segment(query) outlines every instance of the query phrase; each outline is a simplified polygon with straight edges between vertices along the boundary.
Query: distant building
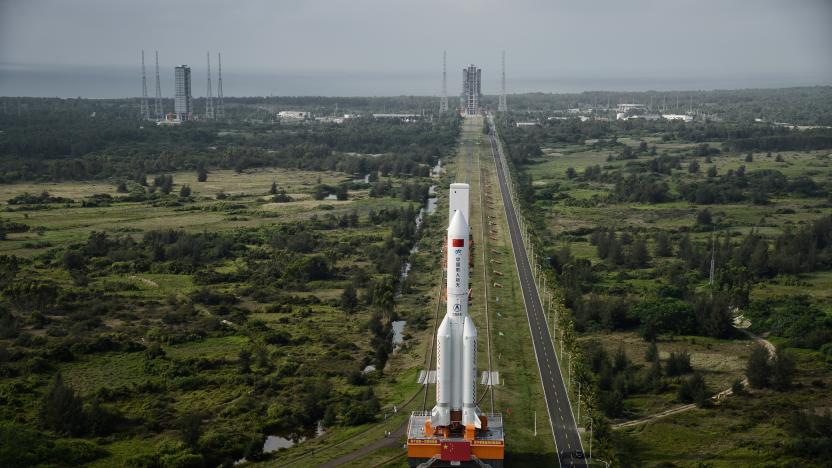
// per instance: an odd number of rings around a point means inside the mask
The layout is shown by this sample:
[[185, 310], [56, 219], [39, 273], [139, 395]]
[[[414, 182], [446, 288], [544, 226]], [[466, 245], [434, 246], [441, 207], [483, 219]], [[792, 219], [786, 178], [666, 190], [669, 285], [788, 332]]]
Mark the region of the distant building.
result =
[[416, 119], [422, 117], [418, 114], [412, 113], [375, 113], [371, 115], [377, 119], [400, 119], [406, 121], [412, 121]]
[[164, 119], [156, 121], [157, 126], [162, 126], [179, 125], [183, 122], [177, 116], [176, 114], [172, 113], [167, 113]]
[[190, 120], [192, 113], [191, 70], [186, 64], [175, 68], [175, 93], [174, 112], [178, 121], [186, 121]]
[[663, 113], [662, 118], [668, 120], [677, 120], [686, 122], [690, 122], [693, 121], [693, 116], [685, 114], [664, 114]]
[[540, 125], [536, 122], [516, 122], [516, 127], [520, 128], [523, 127], [535, 127]]
[[620, 112], [644, 111], [648, 108], [642, 104], [628, 103], [618, 104], [617, 111]]
[[463, 90], [461, 98], [463, 111], [468, 115], [478, 115], [480, 110], [481, 88], [481, 70], [473, 64], [463, 70]]
[[310, 113], [305, 111], [280, 111], [277, 116], [283, 119], [287, 119], [304, 120], [310, 116]]

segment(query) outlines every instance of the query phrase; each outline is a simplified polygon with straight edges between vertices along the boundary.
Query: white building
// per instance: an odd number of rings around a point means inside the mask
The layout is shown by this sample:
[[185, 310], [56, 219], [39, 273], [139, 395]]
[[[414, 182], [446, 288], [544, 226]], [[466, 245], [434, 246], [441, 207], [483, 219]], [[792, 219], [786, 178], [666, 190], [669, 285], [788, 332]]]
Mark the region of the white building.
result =
[[685, 122], [689, 122], [693, 121], [693, 116], [685, 114], [663, 114], [662, 117], [663, 118], [667, 120], [681, 121]]
[[286, 119], [303, 120], [309, 117], [311, 113], [304, 111], [278, 111], [278, 117], [282, 119]]

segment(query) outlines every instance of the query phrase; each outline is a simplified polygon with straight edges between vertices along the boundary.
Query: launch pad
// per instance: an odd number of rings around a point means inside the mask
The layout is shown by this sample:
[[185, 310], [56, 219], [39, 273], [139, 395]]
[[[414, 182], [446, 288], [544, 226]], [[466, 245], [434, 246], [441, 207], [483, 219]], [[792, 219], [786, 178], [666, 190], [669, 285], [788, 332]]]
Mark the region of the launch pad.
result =
[[427, 431], [430, 420], [430, 411], [414, 411], [411, 415], [407, 432], [407, 443], [409, 464], [411, 468], [460, 466], [465, 467], [483, 467], [502, 468], [504, 455], [504, 436], [502, 416], [498, 413], [490, 413], [482, 415], [487, 419], [487, 427], [481, 430], [476, 431], [474, 438], [469, 440], [464, 437], [464, 430], [456, 434], [452, 432], [446, 437], [437, 433], [429, 435]]

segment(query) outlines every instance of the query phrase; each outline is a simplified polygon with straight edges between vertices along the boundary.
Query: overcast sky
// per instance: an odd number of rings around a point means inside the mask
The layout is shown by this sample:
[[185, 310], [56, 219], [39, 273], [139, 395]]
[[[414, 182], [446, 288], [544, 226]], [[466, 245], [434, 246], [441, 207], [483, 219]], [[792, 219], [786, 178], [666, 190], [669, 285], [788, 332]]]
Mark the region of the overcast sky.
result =
[[318, 72], [424, 72], [441, 69], [441, 51], [447, 48], [450, 79], [457, 81], [458, 70], [467, 62], [482, 66], [484, 75], [498, 75], [500, 50], [506, 49], [508, 76], [620, 76], [624, 77], [693, 75], [739, 78], [762, 76], [794, 77], [800, 83], [832, 84], [832, 0], [399, 0], [250, 0], [242, 1], [130, 0], [0, 0], [0, 64], [5, 67], [19, 64], [136, 66], [142, 47], [150, 55], [157, 48], [163, 63], [203, 63], [206, 50], [223, 52], [223, 70], [289, 73]]

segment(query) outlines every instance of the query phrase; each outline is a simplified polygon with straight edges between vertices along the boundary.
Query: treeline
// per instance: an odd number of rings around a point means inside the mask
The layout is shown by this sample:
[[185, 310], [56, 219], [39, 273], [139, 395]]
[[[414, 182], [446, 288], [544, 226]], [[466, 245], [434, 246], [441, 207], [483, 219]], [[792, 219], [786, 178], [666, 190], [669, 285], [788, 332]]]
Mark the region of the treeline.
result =
[[[715, 166], [708, 167], [706, 180], [678, 183], [678, 195], [671, 192], [666, 176], [672, 175], [672, 171], [682, 169], [682, 157], [661, 155], [646, 162], [631, 162], [622, 170], [605, 170], [599, 165], [587, 166], [580, 175], [574, 168], [567, 168], [566, 176], [571, 179], [612, 184], [612, 191], [605, 196], [597, 196], [598, 202], [616, 203], [631, 202], [653, 204], [669, 202], [681, 199], [692, 203], [705, 205], [747, 202], [763, 205], [769, 203], [771, 197], [789, 195], [801, 197], [824, 197], [830, 194], [829, 190], [819, 184], [810, 176], [802, 175], [789, 178], [779, 171], [770, 169], [747, 171], [745, 164], [719, 175]], [[554, 184], [528, 192], [530, 196], [538, 200], [548, 200], [569, 197], [568, 190]], [[701, 164], [695, 159], [687, 163], [688, 172], [700, 173]]]
[[[132, 178], [141, 173], [155, 173], [212, 168], [243, 170], [255, 167], [273, 166], [315, 170], [333, 170], [362, 175], [375, 171], [387, 174], [426, 175], [442, 153], [453, 147], [459, 130], [460, 117], [448, 115], [414, 123], [407, 123], [369, 118], [350, 119], [342, 125], [319, 128], [320, 124], [288, 128], [269, 126], [251, 129], [248, 125], [216, 122], [193, 122], [173, 128], [129, 119], [101, 119], [58, 113], [8, 120], [0, 139], [0, 182], [27, 180], [70, 180], [116, 178]], [[377, 156], [359, 156], [354, 153], [372, 154]]]
[[793, 131], [786, 135], [764, 136], [750, 138], [730, 139], [722, 145], [727, 150], [739, 152], [754, 151], [804, 151], [829, 148], [832, 148], [832, 130], [828, 129], [812, 129], [803, 131]]
[[[522, 119], [551, 115], [555, 111], [563, 111], [572, 108], [606, 107], [607, 103], [613, 107], [623, 102], [653, 103], [653, 108], [658, 109], [666, 104], [669, 113], [683, 113], [688, 110], [688, 103], [692, 102], [695, 110], [716, 114], [724, 120], [751, 122], [757, 117], [772, 122], [786, 122], [805, 125], [832, 125], [832, 87], [827, 86], [771, 89], [753, 89], [731, 90], [653, 92], [639, 92], [593, 91], [566, 94], [538, 93], [512, 94], [509, 107], [518, 113], [523, 112]], [[497, 108], [497, 96], [484, 96], [482, 103]], [[639, 125], [646, 121], [628, 120], [626, 124]]]
[[832, 359], [832, 318], [819, 307], [817, 303], [807, 296], [790, 296], [778, 298], [754, 300], [743, 311], [743, 315], [751, 321], [751, 329], [757, 333], [768, 333], [785, 338], [788, 346], [792, 347], [818, 350], [828, 359]]
[[[659, 231], [649, 237], [643, 232], [618, 231], [610, 228], [597, 228], [590, 233], [589, 240], [604, 263], [594, 265], [588, 260], [574, 258], [568, 248], [549, 250], [550, 264], [557, 273], [564, 292], [566, 304], [574, 310], [578, 330], [597, 328], [612, 330], [639, 327], [643, 338], [650, 340], [661, 334], [696, 334], [719, 337], [728, 336], [731, 332], [730, 308], [747, 306], [752, 286], [757, 282], [778, 276], [799, 274], [832, 268], [832, 216], [826, 216], [798, 228], [788, 230], [773, 239], [768, 239], [755, 232], [750, 232], [736, 243], [730, 235], [721, 235], [712, 242], [694, 242], [688, 232], [673, 235], [665, 231]], [[622, 285], [604, 289], [595, 283], [599, 272], [607, 270], [620, 271], [620, 279], [628, 279], [633, 270], [652, 266], [655, 258], [662, 258], [660, 266], [651, 274], [662, 281], [651, 297], [637, 301], [632, 290]], [[712, 249], [714, 258], [714, 283], [706, 293], [696, 292], [698, 283], [710, 275]], [[710, 217], [704, 209], [700, 217], [703, 223], [711, 223]], [[826, 334], [810, 341], [820, 346]], [[647, 239], [652, 239], [652, 253]]]
[[585, 367], [591, 372], [591, 376], [583, 376], [584, 381], [588, 381], [598, 390], [600, 407], [606, 417], [614, 419], [633, 416], [624, 405], [624, 399], [635, 394], [657, 394], [675, 388], [678, 401], [684, 403], [695, 403], [700, 406], [709, 406], [711, 393], [702, 375], [694, 370], [690, 362], [690, 354], [686, 351], [672, 352], [664, 362], [660, 359], [658, 345], [653, 341], [645, 354], [645, 360], [649, 362], [648, 366], [633, 363], [625, 351], [623, 344], [619, 346], [614, 355], [610, 356], [601, 343], [594, 341], [587, 341], [582, 346], [584, 351]]

